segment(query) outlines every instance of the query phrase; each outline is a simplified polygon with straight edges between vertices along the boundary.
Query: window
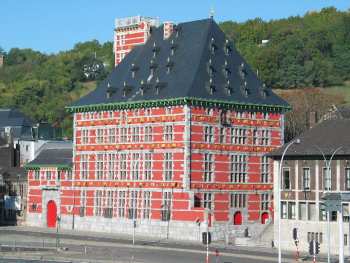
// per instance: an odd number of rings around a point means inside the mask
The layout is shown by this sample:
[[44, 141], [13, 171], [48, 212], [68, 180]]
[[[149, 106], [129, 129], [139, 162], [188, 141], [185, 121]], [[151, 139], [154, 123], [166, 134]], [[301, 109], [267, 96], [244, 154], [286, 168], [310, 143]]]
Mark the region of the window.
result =
[[307, 242], [312, 242], [310, 241], [314, 240], [321, 244], [323, 241], [323, 233], [321, 232], [308, 232], [307, 235]]
[[222, 127], [220, 129], [220, 139], [219, 137], [220, 143], [225, 143], [225, 129], [226, 128]]
[[203, 207], [205, 208], [212, 209], [212, 194], [210, 193], [204, 193], [203, 203]]
[[245, 208], [246, 206], [246, 194], [244, 193], [233, 193], [235, 194], [231, 194], [230, 199], [230, 207], [235, 208]]
[[147, 126], [143, 129], [145, 129], [144, 131], [145, 135], [145, 139], [144, 137], [145, 142], [151, 142], [152, 140], [152, 126]]
[[126, 143], [128, 138], [128, 131], [127, 133], [128, 129], [124, 127], [122, 129], [121, 127], [120, 142], [122, 143]]
[[345, 170], [345, 188], [346, 190], [350, 190], [350, 167], [346, 167]]
[[320, 203], [319, 208], [320, 209], [319, 212], [319, 217], [320, 221], [327, 221], [327, 213], [325, 205]]
[[103, 131], [104, 133], [103, 129], [97, 129], [97, 134], [96, 143], [103, 143]]
[[213, 143], [214, 141], [214, 128], [211, 126], [205, 126], [204, 129], [204, 135], [205, 139], [204, 137], [205, 142], [209, 143]]
[[281, 219], [286, 219], [287, 217], [287, 203], [283, 201], [281, 203]]
[[126, 180], [127, 178], [127, 155], [125, 153], [121, 153], [123, 154], [120, 154], [119, 164], [120, 174], [120, 179], [122, 180]]
[[247, 181], [247, 159], [248, 159], [246, 155], [238, 154], [234, 154], [236, 155], [231, 155], [230, 159], [230, 181], [232, 182], [239, 183], [243, 183]]
[[214, 161], [213, 154], [207, 153], [205, 153], [204, 156], [204, 181], [207, 182], [212, 182], [213, 180], [214, 166], [213, 168]]
[[126, 195], [126, 191], [119, 191], [118, 206], [118, 217], [120, 218], [124, 218], [125, 216], [125, 209], [126, 199], [125, 201]]
[[162, 206], [161, 214], [162, 216], [162, 221], [170, 221], [171, 217], [171, 210], [172, 194], [171, 192], [165, 191], [164, 193], [163, 191]]
[[81, 155], [80, 170], [80, 178], [84, 180], [86, 180], [88, 177], [89, 169], [88, 164], [89, 166], [89, 156], [84, 154], [85, 155]]
[[152, 153], [145, 153], [144, 160], [144, 180], [151, 180], [152, 170]]
[[139, 132], [139, 127], [133, 127], [132, 130], [132, 141], [134, 142], [138, 142], [140, 141]]
[[194, 207], [197, 208], [201, 207], [201, 198], [199, 194], [194, 194]]
[[299, 203], [299, 220], [305, 220], [306, 222], [307, 218], [307, 204], [305, 203]]
[[236, 128], [235, 141], [234, 143], [237, 144], [246, 144], [247, 137], [246, 133], [246, 129], [244, 128]]
[[139, 168], [140, 158], [140, 154], [138, 153], [134, 153], [132, 154], [131, 167], [131, 172], [132, 180], [137, 180], [141, 179], [139, 177]]
[[101, 216], [102, 214], [102, 204], [103, 192], [100, 190], [96, 190], [95, 194], [94, 211], [95, 216]]
[[71, 171], [70, 169], [66, 171], [67, 177], [66, 176], [67, 180], [72, 180], [73, 178], [72, 169]]
[[116, 138], [115, 134], [116, 134], [115, 128], [110, 128], [108, 131], [109, 139], [109, 143], [114, 143], [116, 142]]
[[172, 112], [172, 108], [170, 107], [166, 107], [165, 110], [165, 115], [170, 115]]
[[40, 170], [35, 170], [34, 173], [34, 180], [40, 180]]
[[348, 243], [347, 240], [348, 242], [347, 234], [344, 234], [344, 246], [345, 246], [349, 245], [346, 243]]
[[343, 213], [343, 220], [344, 222], [348, 222], [350, 221], [349, 218], [350, 220], [349, 215], [349, 204], [344, 204], [342, 205]]
[[138, 200], [138, 192], [136, 191], [131, 191], [130, 194], [129, 206], [128, 217], [130, 219], [136, 219], [137, 217], [137, 210], [138, 204], [137, 206]]
[[261, 195], [261, 209], [262, 211], [267, 210], [268, 210], [269, 206], [269, 195], [268, 193], [264, 193], [262, 194]]
[[61, 176], [62, 172], [63, 171], [59, 170], [57, 172], [57, 180], [60, 181], [61, 180]]
[[143, 219], [150, 219], [151, 207], [151, 192], [149, 191], [144, 191], [143, 194]]
[[316, 208], [316, 204], [314, 203], [309, 203], [308, 207], [309, 207], [308, 219], [312, 221], [314, 221], [318, 220], [318, 218]]
[[89, 142], [89, 131], [86, 129], [84, 129], [80, 132], [82, 132], [82, 144], [88, 144]]
[[263, 128], [260, 132], [260, 145], [267, 146], [270, 144], [270, 136], [271, 138], [270, 130], [264, 129]]
[[324, 185], [324, 190], [331, 190], [331, 169], [326, 168], [328, 167], [323, 167], [323, 171]]
[[171, 125], [166, 125], [163, 130], [163, 139], [165, 142], [169, 142], [173, 141], [173, 126]]
[[113, 212], [112, 203], [113, 205], [113, 191], [107, 190], [109, 191], [105, 191], [105, 199], [103, 211], [103, 216], [106, 218], [112, 218]]
[[289, 190], [291, 189], [290, 176], [290, 169], [288, 168], [283, 168], [283, 189], [285, 190]]
[[103, 179], [103, 154], [97, 154], [96, 159], [96, 179], [99, 180]]
[[304, 167], [303, 170], [303, 190], [305, 191], [310, 190], [310, 168], [306, 167]]
[[173, 153], [164, 153], [163, 170], [164, 180], [167, 181], [171, 181], [173, 178]]
[[261, 161], [261, 182], [264, 183], [268, 183], [269, 181], [269, 161], [267, 156], [262, 156]]
[[295, 202], [289, 202], [288, 205], [288, 219], [296, 219], [296, 207]]
[[81, 217], [84, 217], [86, 213], [87, 196], [87, 194], [86, 190], [82, 189], [84, 190], [81, 190], [80, 197], [80, 210], [79, 212]]
[[107, 167], [108, 175], [108, 180], [111, 180], [116, 179], [116, 174], [115, 163], [116, 155], [114, 154], [108, 154], [108, 169]]
[[46, 180], [51, 180], [52, 178], [52, 176], [51, 171], [46, 171]]
[[258, 132], [257, 128], [254, 128], [253, 131], [253, 143], [254, 145], [258, 145], [259, 141], [258, 139], [259, 135], [258, 137]]

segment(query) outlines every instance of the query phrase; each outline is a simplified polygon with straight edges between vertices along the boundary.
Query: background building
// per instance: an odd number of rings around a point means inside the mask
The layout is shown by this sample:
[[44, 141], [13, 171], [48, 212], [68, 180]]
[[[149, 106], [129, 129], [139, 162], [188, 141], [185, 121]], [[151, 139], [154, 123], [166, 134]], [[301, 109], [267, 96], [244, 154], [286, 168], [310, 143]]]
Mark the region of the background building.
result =
[[24, 169], [20, 167], [19, 160], [19, 154], [18, 149], [14, 148], [13, 140], [10, 134], [0, 133], [0, 225], [14, 225], [23, 223], [25, 219], [27, 188], [27, 178]]
[[214, 21], [208, 19], [180, 24], [172, 27], [172, 35], [165, 25], [153, 29], [146, 43], [133, 49], [98, 88], [68, 108], [74, 115], [73, 178], [60, 177], [60, 188], [52, 188], [50, 181], [33, 176], [33, 171], [29, 171], [29, 184], [42, 188], [42, 192], [37, 191], [37, 199], [29, 199], [29, 205], [38, 204], [43, 208], [28, 212], [28, 225], [53, 226], [42, 219], [47, 218], [50, 204], [55, 203], [61, 219], [61, 227], [72, 228], [71, 206], [73, 208], [75, 229], [127, 233], [131, 233], [136, 220], [136, 235], [171, 237], [175, 239], [202, 240], [202, 234], [209, 230], [213, 238], [231, 240], [247, 233], [257, 239], [268, 228], [272, 215], [272, 181], [269, 164], [264, 154], [278, 148], [283, 143], [284, 113], [289, 108], [288, 104], [264, 86]]
[[[57, 143], [50, 143], [32, 162], [28, 163], [25, 167], [27, 171], [29, 184], [28, 201], [29, 205], [28, 210], [28, 214], [37, 213], [39, 216], [38, 220], [49, 227], [56, 227], [56, 221], [61, 212], [60, 210], [61, 206], [68, 203], [57, 195], [62, 191], [64, 196], [66, 187], [70, 187], [73, 198], [73, 202], [71, 206], [65, 210], [66, 214], [74, 215], [73, 210], [79, 210], [79, 205], [75, 206], [74, 199], [74, 191], [72, 187], [72, 143], [65, 142], [60, 145]], [[71, 225], [74, 226], [74, 218], [72, 217]], [[60, 204], [51, 200], [60, 200]], [[28, 219], [32, 219], [31, 215]]]
[[[288, 150], [283, 161], [281, 183], [281, 214], [282, 233], [283, 241], [281, 245], [283, 249], [295, 250], [295, 245], [292, 236], [292, 229], [297, 227], [300, 244], [298, 248], [302, 251], [307, 251], [309, 242], [313, 239], [317, 240], [320, 244], [321, 253], [327, 253], [327, 215], [324, 204], [321, 198], [327, 193], [341, 193], [350, 191], [350, 120], [344, 119], [336, 119], [332, 120], [325, 120], [306, 132], [300, 136], [301, 144], [294, 144]], [[344, 236], [345, 254], [349, 254], [349, 203], [343, 203], [343, 217], [341, 218], [337, 212], [333, 212], [330, 217], [331, 237], [330, 245], [332, 254], [338, 253], [339, 249], [339, 234], [337, 221], [342, 220], [344, 223]], [[274, 196], [278, 196], [278, 184], [279, 168], [281, 156], [286, 146], [286, 145], [268, 155], [274, 160]], [[274, 226], [275, 230], [275, 240], [278, 241], [278, 220], [276, 217]], [[327, 174], [327, 165], [324, 158], [328, 161], [334, 153], [334, 156], [330, 166], [330, 170]], [[276, 211], [275, 215], [280, 211]]]

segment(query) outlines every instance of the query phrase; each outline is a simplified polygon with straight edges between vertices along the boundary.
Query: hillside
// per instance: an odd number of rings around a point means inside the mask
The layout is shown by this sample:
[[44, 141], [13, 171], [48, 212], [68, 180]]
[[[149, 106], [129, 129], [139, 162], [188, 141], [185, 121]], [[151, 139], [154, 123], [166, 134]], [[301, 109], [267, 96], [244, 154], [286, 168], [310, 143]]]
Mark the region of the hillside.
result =
[[[258, 18], [241, 23], [229, 21], [220, 23], [221, 28], [234, 42], [239, 51], [259, 74], [260, 78], [269, 86], [283, 90], [293, 88], [338, 86], [337, 88], [325, 89], [320, 94], [331, 97], [328, 104], [345, 102], [339, 100], [337, 94], [341, 92], [348, 94], [349, 86], [344, 84], [350, 77], [350, 13], [337, 11], [333, 8], [327, 8], [319, 12], [309, 13], [302, 17], [292, 17], [284, 19], [269, 21], [264, 21]], [[71, 120], [69, 115], [65, 113], [64, 107], [95, 88], [96, 84], [110, 72], [113, 66], [112, 42], [102, 44], [95, 40], [76, 44], [72, 50], [49, 55], [28, 49], [13, 48], [7, 53], [0, 48], [0, 52], [5, 55], [5, 65], [0, 70], [0, 107], [17, 107], [36, 121], [42, 120], [60, 124], [64, 129], [66, 135], [71, 136]], [[282, 92], [282, 96], [288, 100], [292, 97]], [[350, 102], [350, 96], [346, 96]]]

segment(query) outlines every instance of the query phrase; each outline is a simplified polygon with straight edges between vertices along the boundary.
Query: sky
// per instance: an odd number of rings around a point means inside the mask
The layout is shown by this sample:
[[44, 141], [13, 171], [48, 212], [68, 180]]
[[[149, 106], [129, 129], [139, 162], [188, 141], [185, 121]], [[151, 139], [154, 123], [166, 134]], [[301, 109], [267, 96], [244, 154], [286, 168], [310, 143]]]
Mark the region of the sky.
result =
[[182, 22], [207, 18], [212, 8], [215, 12], [214, 19], [218, 22], [230, 20], [241, 22], [259, 17], [265, 20], [284, 18], [291, 16], [303, 15], [308, 11], [314, 11], [331, 6], [344, 11], [350, 9], [350, 0], [344, 0], [185, 0], [133, 0], [129, 1], [121, 0], [0, 0], [0, 47], [7, 51], [13, 47], [24, 48], [30, 48], [47, 53], [56, 53], [60, 51], [71, 49], [76, 43], [96, 39], [101, 42], [112, 41], [115, 18], [139, 15], [154, 17], [159, 17], [160, 21], [167, 21]]

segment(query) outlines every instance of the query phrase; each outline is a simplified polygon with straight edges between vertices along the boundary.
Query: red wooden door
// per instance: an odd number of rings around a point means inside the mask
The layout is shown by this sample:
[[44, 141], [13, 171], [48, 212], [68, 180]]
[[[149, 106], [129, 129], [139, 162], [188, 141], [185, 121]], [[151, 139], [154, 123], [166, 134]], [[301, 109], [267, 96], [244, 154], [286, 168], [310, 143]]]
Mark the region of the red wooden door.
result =
[[268, 222], [269, 216], [267, 212], [264, 212], [261, 216], [261, 222], [262, 224], [266, 224], [267, 220]]
[[47, 227], [52, 228], [56, 227], [57, 213], [57, 208], [55, 202], [52, 200], [50, 200], [47, 205]]
[[242, 223], [242, 216], [241, 212], [237, 211], [239, 212], [236, 212], [234, 215], [234, 225], [241, 225]]

